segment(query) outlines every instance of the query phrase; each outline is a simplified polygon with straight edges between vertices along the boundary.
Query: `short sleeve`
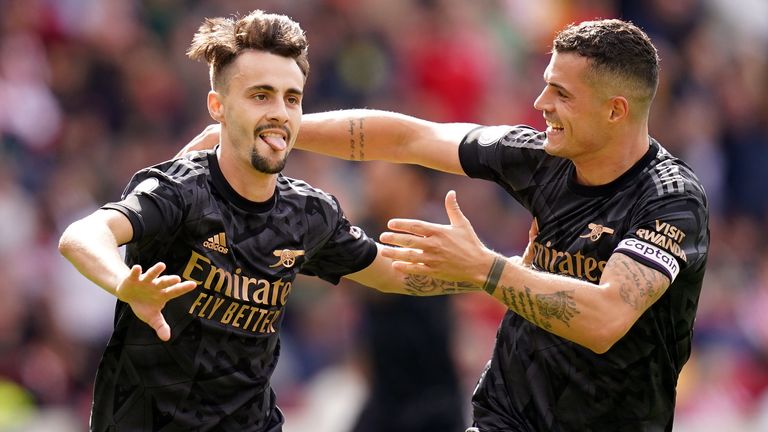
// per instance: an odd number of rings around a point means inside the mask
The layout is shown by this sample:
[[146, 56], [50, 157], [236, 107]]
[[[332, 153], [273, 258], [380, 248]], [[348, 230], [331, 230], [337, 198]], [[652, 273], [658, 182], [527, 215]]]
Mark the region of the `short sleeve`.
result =
[[476, 128], [468, 133], [459, 145], [459, 157], [462, 168], [469, 177], [482, 179], [494, 182], [499, 185], [526, 208], [533, 211], [533, 194], [540, 190], [542, 185], [551, 183], [553, 178], [561, 175], [566, 165], [567, 160], [551, 157], [543, 150], [546, 134], [524, 125], [517, 126], [496, 126]]
[[322, 245], [302, 267], [301, 273], [312, 276], [316, 276], [333, 284], [337, 284], [342, 276], [359, 271], [369, 266], [376, 257], [377, 249], [375, 242], [367, 236], [363, 230], [356, 226], [352, 225], [339, 209], [339, 217], [328, 240]]
[[642, 204], [642, 211], [633, 221], [632, 227], [618, 245], [615, 250], [663, 273], [673, 282], [679, 274], [689, 268], [698, 268], [705, 259], [708, 248], [708, 221], [705, 201], [693, 195], [677, 194], [655, 196]]
[[102, 208], [119, 211], [125, 215], [131, 222], [134, 234], [131, 243], [157, 237], [167, 233], [174, 232], [182, 219], [182, 210], [184, 206], [176, 183], [160, 172], [150, 169], [137, 173], [126, 188], [120, 201], [105, 204]]

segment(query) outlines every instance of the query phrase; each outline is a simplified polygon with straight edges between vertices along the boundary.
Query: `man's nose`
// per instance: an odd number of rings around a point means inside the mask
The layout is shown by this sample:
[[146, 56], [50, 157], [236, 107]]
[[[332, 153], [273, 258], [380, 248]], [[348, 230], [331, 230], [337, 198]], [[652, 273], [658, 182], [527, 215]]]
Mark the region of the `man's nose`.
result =
[[288, 114], [288, 110], [285, 101], [279, 98], [275, 98], [274, 103], [270, 104], [270, 108], [267, 115], [270, 120], [278, 123], [282, 124], [287, 122], [289, 117]]

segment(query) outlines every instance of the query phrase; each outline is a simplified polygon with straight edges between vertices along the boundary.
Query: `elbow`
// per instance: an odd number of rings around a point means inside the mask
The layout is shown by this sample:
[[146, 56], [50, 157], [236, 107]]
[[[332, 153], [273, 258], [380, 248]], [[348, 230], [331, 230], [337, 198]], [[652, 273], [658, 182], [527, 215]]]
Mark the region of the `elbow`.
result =
[[619, 340], [623, 338], [629, 330], [630, 326], [623, 322], [614, 322], [610, 323], [605, 323], [598, 329], [592, 333], [592, 337], [584, 346], [597, 354], [603, 354], [610, 350]]
[[58, 250], [60, 254], [66, 258], [70, 257], [74, 248], [74, 241], [72, 233], [72, 225], [71, 225], [65, 229], [60, 238], [58, 244]]
[[60, 238], [58, 244], [58, 250], [60, 254], [66, 258], [71, 260], [79, 248], [79, 240], [81, 240], [82, 235], [78, 233], [78, 228], [82, 221], [77, 221], [72, 223], [65, 229]]
[[608, 339], [604, 340], [594, 341], [586, 347], [597, 354], [604, 354], [614, 345], [617, 340], [609, 340]]

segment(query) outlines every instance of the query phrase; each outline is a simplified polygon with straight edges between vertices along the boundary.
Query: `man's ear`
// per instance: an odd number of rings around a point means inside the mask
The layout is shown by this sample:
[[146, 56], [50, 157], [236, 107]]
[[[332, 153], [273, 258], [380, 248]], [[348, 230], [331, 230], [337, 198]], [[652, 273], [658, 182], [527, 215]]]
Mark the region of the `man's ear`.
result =
[[616, 96], [611, 98], [610, 102], [611, 104], [611, 110], [609, 120], [614, 122], [621, 120], [625, 118], [629, 115], [629, 104], [626, 98], [620, 96]]
[[216, 121], [223, 124], [224, 118], [224, 107], [222, 101], [222, 97], [217, 91], [212, 90], [208, 92], [207, 99], [207, 105], [210, 116]]

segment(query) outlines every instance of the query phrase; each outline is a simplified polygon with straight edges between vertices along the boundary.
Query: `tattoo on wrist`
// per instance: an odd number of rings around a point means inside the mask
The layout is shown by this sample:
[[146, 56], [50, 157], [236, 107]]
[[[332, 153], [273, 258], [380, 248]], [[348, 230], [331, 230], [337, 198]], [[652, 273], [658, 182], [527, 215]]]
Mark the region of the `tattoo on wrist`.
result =
[[486, 280], [483, 286], [483, 290], [487, 292], [488, 294], [493, 295], [498, 285], [501, 275], [503, 271], [507, 260], [500, 256], [496, 255], [494, 258], [492, 265], [486, 278]]
[[438, 279], [423, 275], [407, 274], [405, 280], [405, 289], [410, 295], [422, 296], [448, 294], [453, 294], [466, 292], [477, 291], [478, 287], [468, 282], [455, 282]]

